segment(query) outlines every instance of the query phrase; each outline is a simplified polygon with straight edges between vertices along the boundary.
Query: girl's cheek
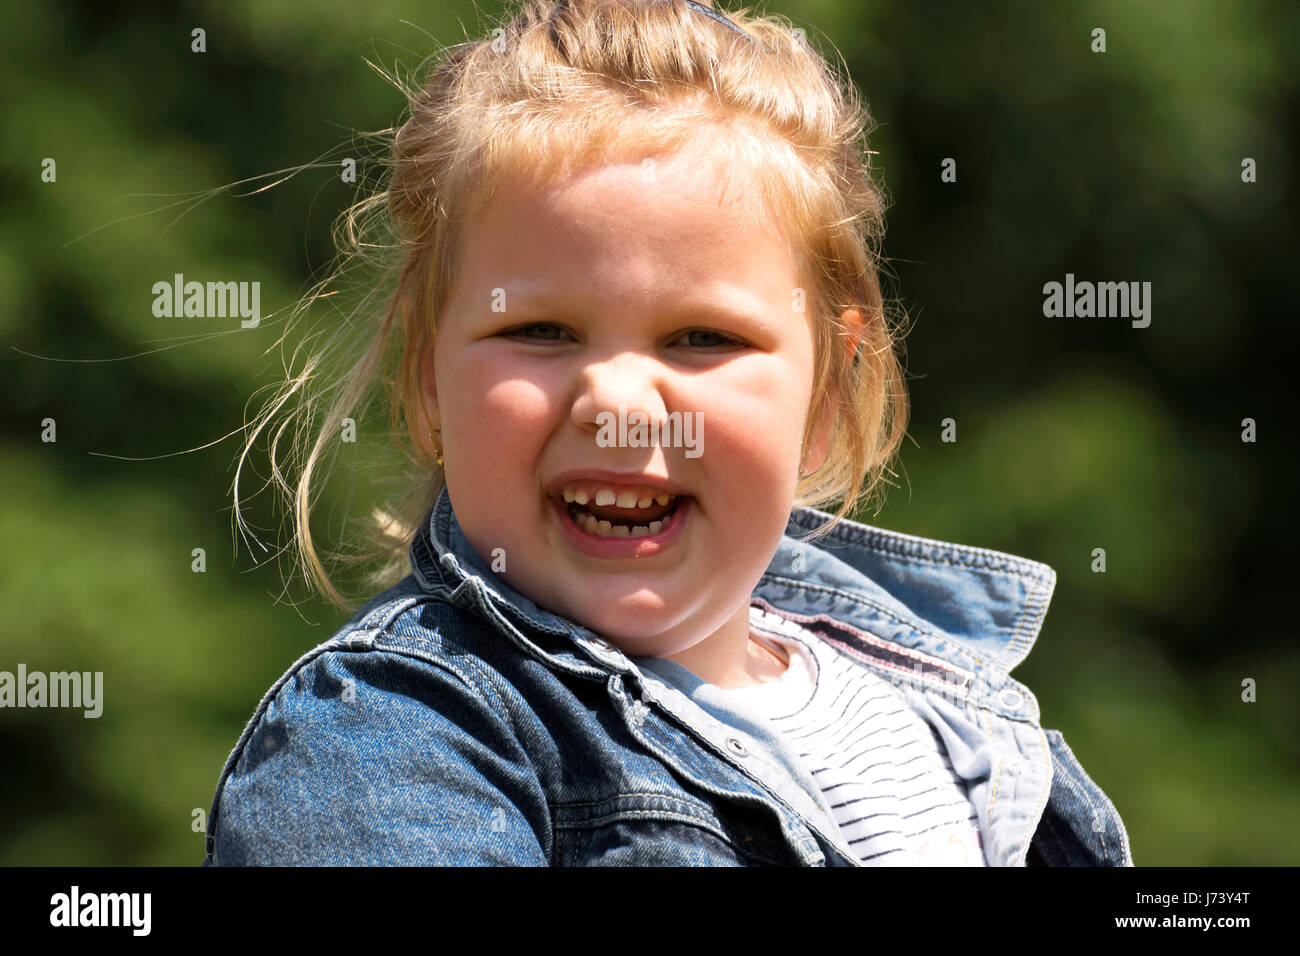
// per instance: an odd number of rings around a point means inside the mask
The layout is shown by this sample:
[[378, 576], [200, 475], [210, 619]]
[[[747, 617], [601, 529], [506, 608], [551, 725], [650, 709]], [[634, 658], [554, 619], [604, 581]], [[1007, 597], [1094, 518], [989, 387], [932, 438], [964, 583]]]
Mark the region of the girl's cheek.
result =
[[784, 473], [797, 451], [792, 447], [801, 440], [802, 414], [801, 397], [777, 383], [772, 383], [767, 391], [746, 390], [715, 395], [703, 404], [704, 458], [708, 457], [711, 437], [719, 457], [741, 458], [761, 474]]
[[492, 445], [513, 447], [518, 454], [529, 449], [529, 437], [544, 438], [546, 423], [553, 417], [555, 386], [537, 373], [537, 369], [503, 354], [498, 349], [471, 347], [454, 360], [456, 386], [451, 401], [460, 412], [466, 439], [472, 446]]
[[496, 429], [496, 439], [489, 433], [482, 436], [485, 440], [504, 441], [516, 441], [535, 433], [539, 439], [545, 435], [539, 431], [554, 415], [555, 402], [547, 389], [537, 383], [516, 379], [497, 383], [489, 387], [482, 395], [478, 417], [486, 421], [480, 422]]

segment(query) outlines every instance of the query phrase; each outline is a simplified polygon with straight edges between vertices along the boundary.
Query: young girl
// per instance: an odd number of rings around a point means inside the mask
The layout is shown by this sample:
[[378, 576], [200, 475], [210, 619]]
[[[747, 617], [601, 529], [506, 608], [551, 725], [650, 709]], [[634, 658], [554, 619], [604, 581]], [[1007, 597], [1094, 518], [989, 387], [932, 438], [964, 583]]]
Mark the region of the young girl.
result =
[[[847, 517], [863, 493], [875, 489], [904, 432], [906, 399], [876, 271], [884, 203], [864, 160], [865, 110], [785, 20], [736, 14], [733, 20], [690, 0], [528, 0], [494, 37], [454, 48], [411, 101], [411, 116], [396, 137], [386, 202], [401, 239], [400, 279], [386, 318], [322, 426], [297, 491], [298, 538], [307, 567], [334, 598], [306, 531], [312, 469], [372, 380], [384, 378], [421, 470], [409, 510], [380, 515], [406, 573], [270, 687], [224, 766], [209, 817], [206, 864], [787, 865], [1132, 865], [1122, 820], [1055, 731], [1041, 729], [1036, 698], [1008, 674], [1031, 650], [1054, 586], [1052, 569], [1018, 557], [870, 528]], [[812, 506], [839, 500], [835, 515]]]

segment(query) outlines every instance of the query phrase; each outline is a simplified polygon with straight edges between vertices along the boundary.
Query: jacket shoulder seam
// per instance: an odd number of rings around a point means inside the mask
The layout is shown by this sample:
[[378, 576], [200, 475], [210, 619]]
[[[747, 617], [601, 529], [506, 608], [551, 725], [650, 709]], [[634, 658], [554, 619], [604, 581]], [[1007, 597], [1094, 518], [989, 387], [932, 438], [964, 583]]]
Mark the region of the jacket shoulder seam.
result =
[[[494, 707], [485, 697], [480, 685], [447, 660], [411, 653], [399, 648], [368, 646], [350, 646], [345, 641], [332, 638], [302, 656], [271, 686], [246, 724], [221, 773], [209, 812], [206, 838], [205, 860], [212, 861], [221, 798], [229, 778], [237, 768], [251, 739], [261, 725], [272, 702], [277, 699], [289, 681], [315, 660], [331, 655], [381, 654], [399, 657], [439, 669], [453, 677], [489, 711], [505, 722], [518, 740], [518, 735], [512, 721], [501, 717], [503, 711]], [[548, 861], [551, 850], [547, 848]]]
[[452, 606], [450, 602], [435, 595], [421, 594], [412, 597], [380, 627], [370, 632], [368, 641], [373, 650], [390, 652], [438, 666], [454, 674], [465, 684], [473, 690], [482, 703], [492, 709], [513, 730], [517, 731], [509, 710], [494, 687], [486, 664], [462, 636], [454, 631], [436, 631], [445, 643], [451, 643], [465, 652], [460, 658], [471, 666], [469, 671], [456, 663], [436, 645], [426, 638], [419, 638], [419, 643], [428, 650], [423, 653], [408, 647], [378, 644], [385, 637], [398, 638], [392, 631], [400, 620], [420, 606], [436, 603]]
[[317, 645], [297, 658], [266, 691], [245, 724], [237, 741], [227, 757], [220, 774], [209, 811], [205, 847], [206, 860], [211, 860], [214, 848], [216, 823], [219, 815], [219, 806], [227, 781], [243, 758], [248, 742], [261, 724], [270, 705], [279, 695], [290, 679], [295, 676], [308, 664], [327, 653], [347, 648], [338, 646], [336, 636]]

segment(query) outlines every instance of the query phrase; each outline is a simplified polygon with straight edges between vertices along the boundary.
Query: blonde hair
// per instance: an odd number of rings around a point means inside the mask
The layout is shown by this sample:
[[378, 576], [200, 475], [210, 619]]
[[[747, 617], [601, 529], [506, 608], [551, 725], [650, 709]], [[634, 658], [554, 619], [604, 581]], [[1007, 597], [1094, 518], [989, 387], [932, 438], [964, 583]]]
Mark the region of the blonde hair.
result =
[[[462, 43], [434, 55], [435, 66], [422, 86], [395, 81], [409, 98], [409, 118], [391, 139], [387, 187], [355, 203], [340, 219], [334, 231], [345, 261], [369, 258], [373, 249], [383, 250], [395, 287], [380, 311], [367, 296], [298, 374], [292, 371], [255, 419], [240, 458], [241, 468], [259, 434], [297, 397], [271, 446], [272, 479], [292, 503], [294, 549], [303, 572], [336, 607], [356, 607], [334, 585], [317, 555], [309, 527], [318, 467], [325, 453], [337, 451], [339, 428], [370, 398], [387, 407], [394, 445], [405, 458], [404, 490], [375, 510], [362, 547], [342, 563], [384, 562], [365, 587], [386, 587], [404, 575], [411, 537], [443, 486], [443, 473], [425, 444], [431, 432], [424, 412], [420, 357], [433, 343], [446, 294], [457, 266], [459, 233], [505, 176], [524, 176], [541, 185], [591, 160], [669, 153], [707, 131], [729, 168], [742, 169], [758, 189], [746, 197], [785, 227], [807, 282], [806, 308], [815, 346], [814, 388], [803, 441], [808, 447], [823, 403], [836, 395], [827, 457], [814, 472], [797, 480], [795, 505], [814, 506], [840, 500], [840, 509], [813, 534], [824, 534], [878, 488], [904, 435], [908, 402], [896, 347], [902, 338], [886, 313], [878, 274], [885, 196], [872, 180], [865, 140], [870, 120], [851, 83], [842, 81], [783, 16], [751, 15], [748, 7], [727, 15], [751, 40], [676, 0], [526, 0], [486, 39]], [[292, 487], [276, 458], [279, 440], [291, 423], [302, 466]], [[860, 347], [851, 355], [840, 314], [853, 307], [862, 317]], [[308, 448], [306, 440], [325, 400], [331, 403]], [[369, 241], [372, 227], [396, 238], [390, 245]], [[333, 361], [340, 365], [338, 379], [322, 373]], [[236, 520], [241, 522], [237, 474], [234, 491]], [[305, 302], [321, 298], [329, 278]]]

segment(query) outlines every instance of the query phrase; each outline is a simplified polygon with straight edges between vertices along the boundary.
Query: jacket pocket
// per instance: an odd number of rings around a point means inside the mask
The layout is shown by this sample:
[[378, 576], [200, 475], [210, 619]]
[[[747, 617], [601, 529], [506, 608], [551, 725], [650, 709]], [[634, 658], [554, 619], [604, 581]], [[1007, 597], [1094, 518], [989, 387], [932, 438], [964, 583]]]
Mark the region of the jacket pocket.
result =
[[647, 792], [621, 792], [596, 801], [570, 802], [553, 805], [554, 865], [561, 866], [794, 866], [798, 862], [774, 831], [775, 823], [757, 812], [729, 807], [720, 814], [704, 802], [686, 796]]

